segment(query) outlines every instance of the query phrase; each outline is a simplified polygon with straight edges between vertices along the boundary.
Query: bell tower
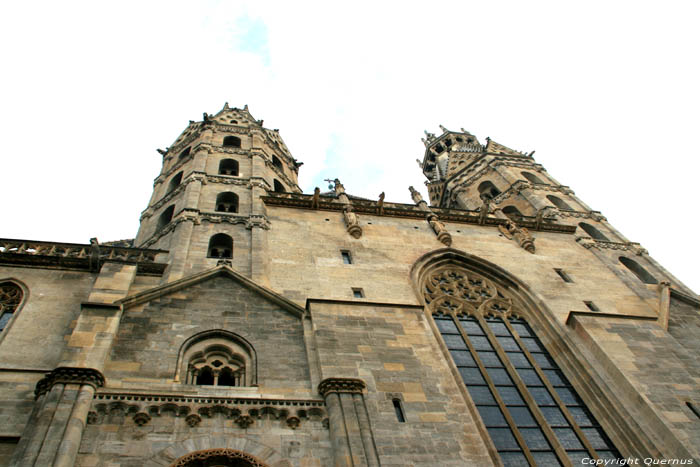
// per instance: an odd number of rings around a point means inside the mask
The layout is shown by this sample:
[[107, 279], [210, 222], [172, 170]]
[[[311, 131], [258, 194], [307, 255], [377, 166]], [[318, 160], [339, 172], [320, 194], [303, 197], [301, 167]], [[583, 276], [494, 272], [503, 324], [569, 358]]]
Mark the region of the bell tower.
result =
[[159, 151], [163, 159], [161, 171], [154, 183], [153, 193], [147, 208], [141, 213], [139, 229], [134, 246], [169, 250], [169, 267], [163, 281], [170, 282], [190, 274], [210, 268], [224, 261], [238, 271], [258, 281], [266, 282], [266, 258], [268, 219], [261, 199], [268, 191], [301, 193], [297, 179], [300, 163], [293, 158], [276, 129], [270, 130], [263, 127], [263, 121], [254, 119], [246, 105], [243, 109], [231, 108], [227, 104], [215, 115], [204, 114], [201, 121], [192, 121], [169, 148]]

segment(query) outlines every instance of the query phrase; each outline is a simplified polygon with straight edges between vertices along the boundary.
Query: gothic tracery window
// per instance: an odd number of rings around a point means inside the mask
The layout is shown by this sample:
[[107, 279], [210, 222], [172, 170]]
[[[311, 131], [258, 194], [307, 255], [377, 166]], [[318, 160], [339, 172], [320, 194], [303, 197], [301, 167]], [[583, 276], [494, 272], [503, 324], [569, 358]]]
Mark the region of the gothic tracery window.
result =
[[23, 294], [21, 288], [14, 283], [9, 281], [0, 283], [0, 332], [3, 331], [18, 308], [22, 300]]
[[505, 466], [516, 465], [580, 465], [583, 458], [604, 459], [617, 459], [620, 455], [528, 323], [516, 303], [491, 280], [460, 268], [449, 266], [435, 272], [427, 279], [423, 293], [438, 329], [501, 459]]
[[238, 387], [253, 386], [257, 384], [255, 349], [246, 340], [230, 332], [222, 330], [204, 331], [188, 339], [181, 349], [178, 366], [177, 380], [183, 383], [204, 386], [219, 386]]

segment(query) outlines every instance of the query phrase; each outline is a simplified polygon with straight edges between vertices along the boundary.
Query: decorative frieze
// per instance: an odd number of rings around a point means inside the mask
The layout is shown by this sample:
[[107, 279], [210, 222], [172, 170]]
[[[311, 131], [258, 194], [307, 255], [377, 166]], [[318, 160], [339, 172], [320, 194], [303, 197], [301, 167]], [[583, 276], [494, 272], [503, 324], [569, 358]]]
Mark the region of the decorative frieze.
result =
[[185, 423], [191, 427], [198, 427], [204, 420], [220, 417], [244, 429], [249, 427], [265, 419], [279, 421], [281, 425], [295, 430], [304, 422], [322, 422], [327, 418], [324, 401], [318, 400], [290, 400], [205, 397], [198, 397], [137, 394], [98, 393], [88, 416], [88, 424], [112, 423], [125, 417], [130, 417], [136, 425], [141, 426], [148, 424], [155, 418], [166, 417], [184, 418]]
[[588, 237], [579, 236], [575, 239], [581, 246], [587, 249], [596, 248], [594, 249], [603, 250], [607, 249], [612, 250], [629, 251], [638, 256], [646, 254], [648, 255], [648, 251], [642, 247], [639, 243], [633, 242], [617, 242], [598, 240]]
[[588, 218], [598, 222], [603, 221], [607, 221], [606, 217], [605, 217], [598, 211], [579, 211], [565, 210], [557, 209], [559, 215], [562, 217], [580, 218], [584, 219]]

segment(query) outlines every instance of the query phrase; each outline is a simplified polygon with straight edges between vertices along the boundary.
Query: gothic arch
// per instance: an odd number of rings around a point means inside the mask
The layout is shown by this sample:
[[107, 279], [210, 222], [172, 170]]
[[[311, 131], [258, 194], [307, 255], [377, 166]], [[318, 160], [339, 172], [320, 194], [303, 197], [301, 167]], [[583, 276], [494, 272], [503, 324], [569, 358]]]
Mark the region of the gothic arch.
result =
[[0, 341], [5, 336], [15, 321], [27, 300], [29, 295], [29, 288], [22, 282], [13, 278], [0, 278]]
[[[584, 360], [588, 357], [579, 355], [563, 326], [525, 284], [502, 269], [484, 260], [457, 250], [441, 249], [423, 256], [414, 265], [411, 272], [415, 290], [426, 311], [426, 317], [474, 418], [480, 422], [480, 429], [495, 460], [500, 459], [505, 465], [547, 465], [570, 461], [575, 464], [585, 458], [615, 458], [620, 454], [588, 407], [596, 407], [595, 413], [609, 415], [591, 395], [601, 393], [591, 388], [590, 382], [595, 376], [585, 369]], [[579, 394], [589, 394], [585, 402]]]
[[187, 377], [188, 371], [187, 366], [192, 357], [198, 357], [199, 353], [206, 355], [208, 351], [213, 352], [225, 353], [235, 358], [244, 369], [244, 379], [239, 386], [257, 386], [257, 354], [251, 343], [243, 337], [235, 333], [221, 329], [215, 329], [200, 332], [190, 337], [183, 342], [179, 350], [174, 381], [188, 384]]
[[181, 457], [171, 464], [170, 467], [268, 467], [268, 465], [256, 457], [238, 450], [230, 449], [206, 449], [192, 452]]
[[[167, 446], [146, 462], [144, 467], [161, 467], [165, 465], [181, 467], [207, 466], [208, 464], [197, 464], [177, 463], [183, 461], [189, 461], [191, 455], [202, 455], [206, 458], [205, 451], [224, 453], [229, 454], [232, 460], [240, 459], [251, 463], [248, 459], [252, 459], [260, 464], [247, 464], [223, 463], [211, 465], [230, 465], [235, 466], [240, 465], [244, 466], [249, 465], [271, 467], [291, 467], [291, 463], [282, 457], [274, 448], [243, 436], [220, 436], [204, 435], [184, 439]], [[238, 455], [248, 457], [234, 457]]]

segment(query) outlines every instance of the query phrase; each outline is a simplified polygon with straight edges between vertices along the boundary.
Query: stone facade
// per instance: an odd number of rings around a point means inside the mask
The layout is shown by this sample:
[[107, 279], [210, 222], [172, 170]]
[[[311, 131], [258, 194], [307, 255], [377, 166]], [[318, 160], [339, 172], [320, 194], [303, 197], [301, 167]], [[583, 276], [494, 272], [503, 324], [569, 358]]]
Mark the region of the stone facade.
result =
[[0, 239], [0, 466], [189, 466], [222, 465], [287, 466], [575, 465], [618, 457], [700, 462], [700, 299], [634, 243], [626, 238], [527, 155], [487, 139], [484, 145], [466, 130], [426, 134], [422, 167], [427, 179], [430, 204], [410, 186], [414, 205], [357, 198], [336, 179], [331, 192], [304, 194], [296, 182], [299, 167], [276, 130], [268, 130], [248, 110], [226, 107], [191, 124], [163, 154], [163, 165], [134, 241], [80, 244]]

